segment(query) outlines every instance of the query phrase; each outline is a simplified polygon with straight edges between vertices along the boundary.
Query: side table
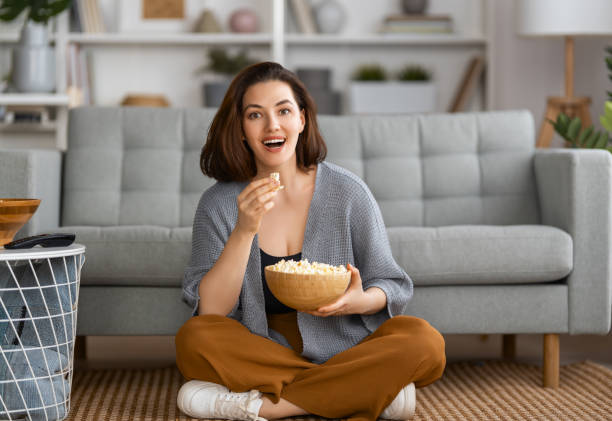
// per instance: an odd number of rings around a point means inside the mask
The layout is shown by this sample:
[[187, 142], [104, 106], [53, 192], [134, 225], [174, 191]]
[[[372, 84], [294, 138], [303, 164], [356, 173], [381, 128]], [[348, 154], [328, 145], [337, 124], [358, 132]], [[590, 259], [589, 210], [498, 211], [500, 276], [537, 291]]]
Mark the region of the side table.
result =
[[26, 419], [31, 420], [62, 420], [67, 418], [70, 408], [70, 396], [73, 374], [73, 362], [81, 268], [85, 261], [85, 245], [73, 244], [67, 247], [44, 248], [38, 247], [16, 250], [0, 249], [0, 420]]

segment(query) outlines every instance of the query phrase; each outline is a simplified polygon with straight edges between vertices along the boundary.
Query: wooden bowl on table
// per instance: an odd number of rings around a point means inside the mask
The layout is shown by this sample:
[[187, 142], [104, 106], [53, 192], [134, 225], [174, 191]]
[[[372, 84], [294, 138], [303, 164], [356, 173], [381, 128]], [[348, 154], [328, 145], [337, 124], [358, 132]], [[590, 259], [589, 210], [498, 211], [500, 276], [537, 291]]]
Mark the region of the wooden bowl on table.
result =
[[41, 201], [37, 199], [5, 198], [0, 198], [0, 247], [12, 241], [13, 241], [15, 235], [30, 219], [37, 209]]
[[270, 269], [266, 266], [265, 271], [266, 281], [272, 293], [279, 301], [287, 306], [300, 311], [310, 311], [315, 310], [325, 305], [330, 304], [337, 300], [346, 290], [350, 282], [351, 272], [341, 273], [319, 274], [310, 274], [288, 273], [276, 271]]

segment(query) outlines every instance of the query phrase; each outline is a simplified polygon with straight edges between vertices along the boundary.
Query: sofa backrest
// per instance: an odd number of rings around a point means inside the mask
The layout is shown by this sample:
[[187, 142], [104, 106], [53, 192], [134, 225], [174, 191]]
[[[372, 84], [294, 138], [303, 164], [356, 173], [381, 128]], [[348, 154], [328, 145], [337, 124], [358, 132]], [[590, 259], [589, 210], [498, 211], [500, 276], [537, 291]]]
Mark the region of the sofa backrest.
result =
[[535, 135], [533, 119], [529, 111], [502, 111], [452, 114], [435, 114], [404, 116], [322, 116], [318, 118], [320, 129], [328, 147], [328, 160], [352, 171], [366, 182], [379, 204], [386, 226], [437, 226], [463, 224], [479, 224], [502, 225], [540, 223], [533, 160], [535, 148]]
[[[328, 147], [328, 160], [352, 171], [368, 184], [379, 204], [387, 226], [435, 226], [459, 224], [526, 224], [539, 222], [533, 166], [534, 144], [534, 121], [528, 111], [400, 116], [319, 116], [318, 123]], [[215, 110], [207, 109], [82, 107], [70, 111], [68, 149], [65, 159], [62, 213], [62, 225], [93, 225], [97, 226], [130, 225], [191, 226], [200, 194], [215, 181], [202, 175], [199, 168], [199, 155]]]
[[62, 225], [92, 225], [97, 226], [130, 225], [191, 226], [197, 204], [203, 191], [214, 183], [213, 179], [203, 176], [199, 168], [199, 155], [215, 111], [211, 109], [195, 109], [122, 107], [83, 107], [70, 110], [68, 133], [68, 148], [65, 158], [62, 212]]

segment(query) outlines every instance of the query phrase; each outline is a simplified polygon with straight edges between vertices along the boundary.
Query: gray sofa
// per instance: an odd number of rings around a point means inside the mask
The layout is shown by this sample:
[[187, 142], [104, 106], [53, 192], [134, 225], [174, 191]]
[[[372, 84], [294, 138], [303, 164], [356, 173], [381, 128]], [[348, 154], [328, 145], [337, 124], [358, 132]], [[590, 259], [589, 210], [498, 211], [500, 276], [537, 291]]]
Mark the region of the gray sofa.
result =
[[[380, 205], [395, 258], [415, 282], [415, 295], [406, 312], [426, 319], [444, 334], [505, 334], [506, 352], [511, 353], [513, 334], [545, 334], [544, 385], [554, 386], [558, 381], [559, 334], [605, 334], [610, 330], [612, 293], [611, 268], [612, 177], [610, 153], [604, 151], [563, 149], [535, 150], [533, 117], [527, 111], [403, 116], [320, 116], [319, 125], [328, 146], [328, 160], [347, 168], [366, 181]], [[87, 260], [82, 272], [77, 335], [173, 335], [190, 315], [190, 309], [181, 300], [181, 277], [190, 255], [192, 218], [202, 192], [214, 183], [199, 172], [199, 155], [214, 109], [88, 108], [72, 109], [69, 120], [69, 148], [63, 159], [57, 151], [0, 151], [0, 196], [42, 197], [41, 208], [21, 235], [54, 231], [75, 232], [79, 243], [87, 245]]]

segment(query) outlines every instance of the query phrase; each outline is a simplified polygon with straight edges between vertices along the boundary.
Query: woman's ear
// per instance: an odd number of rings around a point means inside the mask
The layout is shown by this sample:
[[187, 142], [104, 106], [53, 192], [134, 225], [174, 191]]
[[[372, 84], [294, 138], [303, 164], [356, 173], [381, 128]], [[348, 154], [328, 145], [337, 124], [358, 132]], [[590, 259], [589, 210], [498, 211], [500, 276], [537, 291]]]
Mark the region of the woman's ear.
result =
[[300, 128], [299, 133], [302, 133], [305, 127], [306, 122], [305, 111], [303, 108], [300, 111]]

